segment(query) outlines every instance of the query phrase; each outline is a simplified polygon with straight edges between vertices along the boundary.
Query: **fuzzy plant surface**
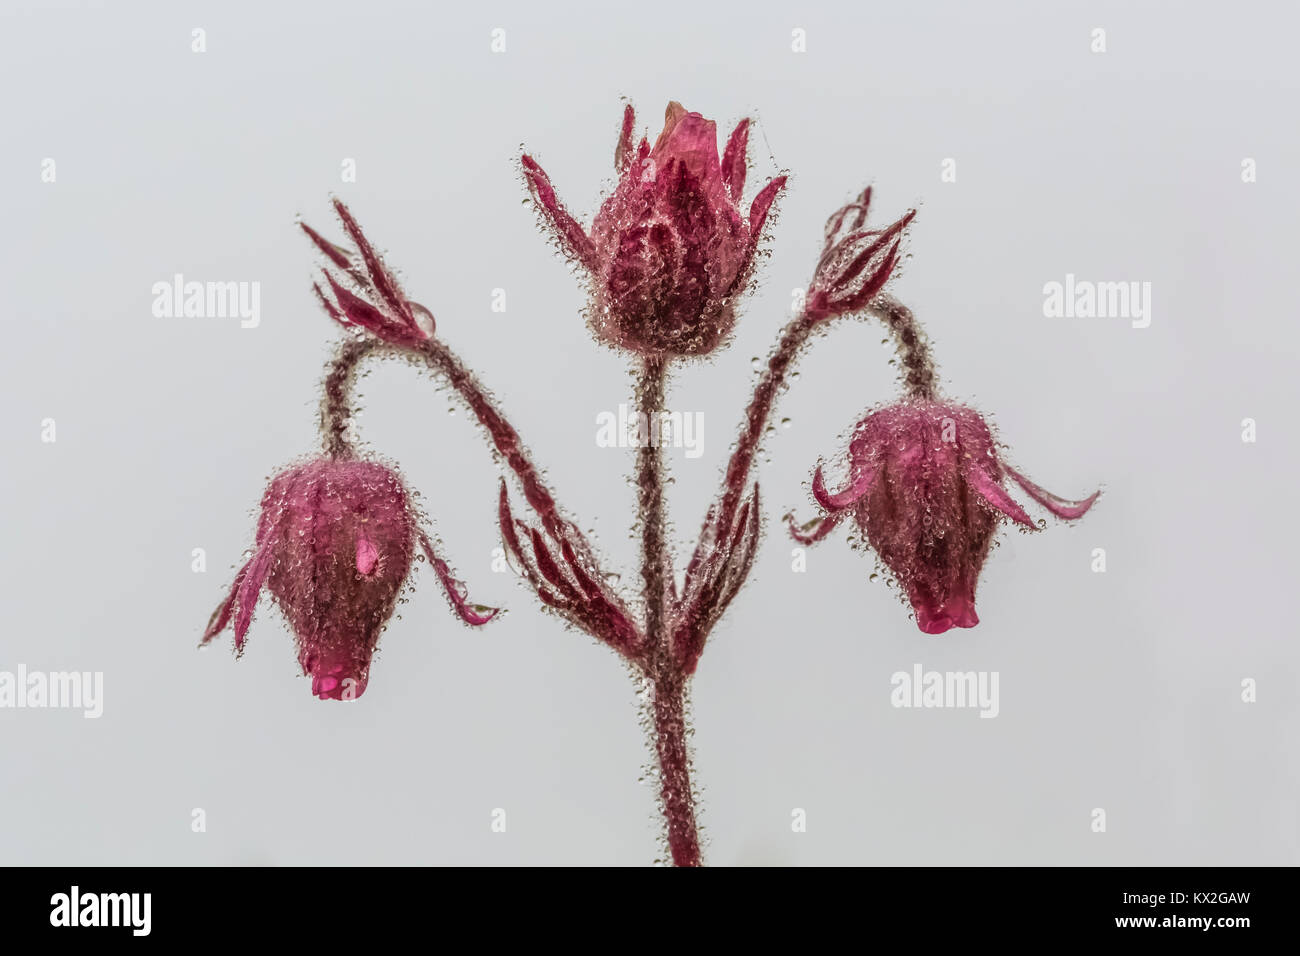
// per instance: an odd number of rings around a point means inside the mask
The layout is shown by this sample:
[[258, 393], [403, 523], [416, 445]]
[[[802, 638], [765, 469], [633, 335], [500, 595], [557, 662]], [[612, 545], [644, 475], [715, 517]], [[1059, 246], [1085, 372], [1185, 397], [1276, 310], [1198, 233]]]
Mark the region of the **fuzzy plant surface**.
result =
[[[1080, 519], [1098, 496], [1068, 502], [1040, 488], [1003, 459], [992, 431], [977, 411], [941, 397], [927, 339], [909, 309], [884, 292], [914, 210], [883, 227], [868, 226], [871, 188], [830, 216], [801, 312], [783, 328], [747, 404], [722, 482], [679, 582], [668, 541], [662, 448], [641, 440], [636, 451], [640, 588], [625, 594], [544, 479], [529, 450], [478, 377], [441, 338], [430, 310], [408, 299], [344, 203], [333, 203], [349, 246], [336, 245], [305, 224], [301, 227], [326, 261], [314, 290], [323, 309], [346, 333], [324, 380], [320, 419], [322, 454], [276, 475], [263, 497], [253, 548], [202, 634], [205, 645], [230, 625], [240, 654], [262, 589], [268, 590], [294, 633], [299, 663], [318, 699], [354, 700], [367, 690], [373, 653], [415, 562], [428, 560], [456, 616], [475, 628], [489, 623], [499, 611], [472, 603], [449, 563], [438, 553], [395, 469], [360, 455], [350, 435], [359, 365], [371, 357], [403, 357], [427, 367], [455, 390], [486, 433], [507, 471], [495, 495], [499, 531], [513, 566], [544, 608], [622, 656], [648, 688], [649, 718], [668, 856], [676, 866], [699, 866], [702, 860], [687, 730], [688, 687], [711, 633], [748, 579], [762, 533], [760, 496], [752, 475], [756, 452], [793, 365], [815, 332], [841, 316], [883, 320], [897, 349], [902, 389], [895, 401], [871, 409], [852, 430], [842, 478], [833, 490], [818, 465], [811, 486], [821, 514], [788, 530], [799, 543], [815, 544], [850, 519], [900, 584], [922, 633], [974, 626], [977, 581], [1000, 523], [1040, 528], [1008, 491], [1008, 481], [1060, 520]], [[543, 224], [590, 285], [589, 323], [596, 338], [632, 358], [638, 410], [648, 422], [664, 408], [671, 365], [712, 354], [726, 345], [754, 273], [769, 214], [788, 183], [784, 175], [771, 178], [745, 204], [749, 120], [740, 121], [719, 153], [716, 123], [673, 102], [657, 140], [636, 139], [634, 109], [626, 107], [614, 154], [617, 183], [588, 227], [569, 214], [541, 166], [525, 153], [521, 169]]]

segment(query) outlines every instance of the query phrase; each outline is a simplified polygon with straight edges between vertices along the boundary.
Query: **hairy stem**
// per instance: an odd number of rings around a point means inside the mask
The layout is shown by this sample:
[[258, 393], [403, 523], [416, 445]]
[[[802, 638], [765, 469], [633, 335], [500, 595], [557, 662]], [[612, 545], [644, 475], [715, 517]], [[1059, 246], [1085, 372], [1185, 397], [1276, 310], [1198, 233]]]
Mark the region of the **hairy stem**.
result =
[[352, 416], [352, 393], [360, 363], [372, 354], [387, 353], [420, 356], [456, 390], [487, 431], [497, 450], [519, 478], [528, 501], [538, 512], [548, 533], [556, 534], [561, 521], [558, 506], [516, 431], [505, 418], [487, 391], [459, 357], [441, 341], [431, 340], [417, 350], [398, 349], [372, 337], [345, 339], [330, 367], [325, 380], [321, 412], [321, 426], [326, 452], [333, 457], [356, 457], [349, 436]]
[[[730, 528], [747, 485], [753, 462], [778, 396], [792, 366], [817, 325], [801, 314], [784, 327], [746, 410], [739, 437], [727, 467], [720, 502], [710, 516], [696, 553], [697, 562], [710, 536], [709, 527], [724, 529]], [[903, 373], [906, 394], [911, 398], [932, 399], [936, 394], [936, 373], [926, 337], [909, 309], [890, 295], [878, 295], [867, 308], [884, 322], [894, 339]]]
[[870, 310], [884, 321], [894, 340], [903, 377], [904, 388], [909, 397], [928, 400], [932, 400], [937, 394], [936, 372], [930, 351], [928, 339], [909, 309], [891, 296], [881, 295], [871, 302]]
[[662, 360], [646, 359], [637, 382], [636, 399], [644, 432], [638, 445], [636, 465], [636, 479], [638, 491], [638, 511], [641, 528], [641, 568], [646, 614], [646, 629], [650, 653], [657, 659], [666, 648], [668, 637], [665, 619], [667, 593], [672, 577], [666, 539], [666, 525], [662, 455], [655, 422], [663, 406], [665, 387], [665, 364]]
[[654, 721], [655, 745], [660, 771], [660, 799], [666, 826], [667, 839], [673, 864], [682, 867], [697, 867], [701, 865], [699, 840], [690, 775], [690, 759], [686, 736], [686, 697], [685, 678], [670, 664], [666, 664], [654, 679]]
[[[745, 412], [740, 434], [725, 472], [722, 498], [710, 520], [716, 528], [725, 530], [732, 527], [738, 505], [745, 490], [752, 464], [777, 397], [793, 362], [816, 326], [802, 313], [785, 326]], [[708, 523], [697, 548], [696, 560], [710, 538]]]
[[672, 862], [677, 866], [700, 866], [699, 842], [690, 777], [690, 761], [686, 738], [686, 678], [671, 654], [671, 631], [667, 617], [673, 573], [666, 535], [665, 490], [661, 444], [655, 423], [664, 406], [667, 365], [660, 359], [646, 359], [641, 369], [635, 393], [643, 430], [637, 452], [636, 471], [641, 538], [641, 572], [646, 613], [646, 658], [643, 665], [653, 685], [653, 726], [655, 750], [660, 772], [660, 800]]
[[561, 517], [554, 497], [542, 480], [540, 473], [515, 429], [506, 419], [491, 396], [461, 359], [447, 346], [438, 339], [431, 339], [419, 350], [426, 362], [456, 390], [487, 431], [494, 445], [521, 482], [527, 500], [541, 517], [545, 529], [553, 536], [558, 537]]
[[367, 357], [386, 348], [385, 342], [368, 338], [349, 338], [344, 341], [329, 368], [324, 382], [320, 416], [320, 424], [326, 455], [338, 459], [356, 457], [349, 434], [353, 413], [351, 397], [360, 364]]

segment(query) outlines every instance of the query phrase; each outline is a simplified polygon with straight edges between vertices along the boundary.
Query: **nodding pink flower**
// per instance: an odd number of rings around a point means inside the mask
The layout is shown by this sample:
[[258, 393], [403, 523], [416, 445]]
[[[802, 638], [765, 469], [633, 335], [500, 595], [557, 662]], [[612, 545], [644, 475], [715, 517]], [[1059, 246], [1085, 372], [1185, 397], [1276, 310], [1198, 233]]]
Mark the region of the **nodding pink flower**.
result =
[[837, 210], [826, 222], [824, 247], [807, 294], [806, 314], [813, 322], [860, 311], [883, 289], [896, 266], [904, 229], [915, 216], [915, 210], [909, 210], [898, 220], [884, 229], [864, 229], [873, 191], [868, 186], [855, 201]]
[[381, 632], [392, 613], [408, 573], [417, 541], [424, 549], [459, 615], [470, 624], [485, 624], [497, 612], [469, 604], [444, 563], [435, 556], [427, 535], [418, 530], [405, 488], [396, 474], [378, 463], [355, 460], [318, 459], [276, 475], [263, 497], [254, 554], [237, 573], [229, 594], [212, 615], [202, 641], [207, 644], [234, 618], [235, 649], [241, 652], [260, 592], [265, 583], [295, 634], [300, 666], [312, 679], [312, 694], [323, 699], [356, 699], [367, 687], [371, 660]]
[[1032, 531], [1038, 527], [1002, 485], [1009, 475], [1030, 498], [1061, 519], [1079, 519], [1098, 498], [1098, 492], [1081, 501], [1068, 501], [1047, 492], [1000, 459], [988, 424], [971, 408], [939, 401], [915, 400], [886, 407], [871, 414], [856, 427], [849, 449], [849, 476], [842, 491], [828, 491], [819, 467], [813, 481], [814, 496], [827, 513], [810, 528], [790, 530], [796, 540], [809, 544], [824, 538], [844, 517], [852, 516], [884, 564], [895, 574], [914, 608], [919, 629], [934, 635], [955, 627], [972, 627], [978, 623], [974, 603], [977, 580], [997, 526], [1003, 516]]
[[547, 175], [531, 156], [522, 156], [524, 172], [536, 202], [554, 230], [565, 253], [588, 269], [592, 286], [591, 321], [598, 336], [609, 343], [645, 356], [664, 357], [707, 354], [716, 348], [734, 326], [736, 297], [745, 291], [753, 267], [757, 245], [772, 204], [787, 180], [784, 175], [772, 179], [754, 198], [747, 213], [742, 211], [749, 119], [738, 123], [719, 158], [715, 123], [673, 101], [667, 108], [664, 128], [652, 148], [646, 138], [633, 148], [634, 111], [627, 106], [615, 155], [619, 183], [600, 208], [588, 234], [559, 201]]
[[391, 345], [406, 348], [417, 348], [432, 337], [435, 327], [434, 317], [425, 307], [406, 299], [396, 279], [366, 238], [351, 213], [341, 201], [334, 200], [335, 209], [349, 238], [356, 244], [360, 261], [349, 251], [330, 242], [304, 223], [299, 226], [332, 264], [344, 273], [344, 278], [322, 269], [330, 296], [317, 284], [313, 284], [313, 290], [327, 313], [345, 327], [361, 328]]

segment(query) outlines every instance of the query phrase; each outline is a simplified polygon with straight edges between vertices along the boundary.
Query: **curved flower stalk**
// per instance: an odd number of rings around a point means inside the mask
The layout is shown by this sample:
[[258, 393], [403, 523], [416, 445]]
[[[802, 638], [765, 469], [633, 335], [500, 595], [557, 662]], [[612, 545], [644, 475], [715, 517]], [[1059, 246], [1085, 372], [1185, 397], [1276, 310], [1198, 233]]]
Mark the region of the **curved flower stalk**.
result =
[[[693, 672], [709, 630], [740, 590], [753, 559], [739, 532], [743, 524], [757, 520], [755, 507], [746, 507], [746, 501], [757, 502], [757, 484], [746, 498], [755, 457], [777, 399], [796, 361], [813, 334], [838, 316], [881, 314], [898, 344], [907, 383], [919, 394], [932, 392], [935, 374], [925, 339], [908, 310], [881, 293], [896, 267], [903, 231], [916, 215], [912, 209], [884, 229], [865, 229], [872, 193], [869, 187], [852, 202], [834, 212], [827, 221], [822, 252], [813, 273], [803, 311], [785, 326], [748, 404], [717, 500], [708, 512], [687, 570], [685, 592], [689, 596], [718, 590], [716, 599], [703, 596], [682, 606], [674, 640], [688, 673]], [[717, 584], [725, 577], [729, 583], [725, 588]]]
[[[358, 247], [356, 254], [327, 240], [303, 223], [301, 228], [341, 274], [324, 273], [335, 298], [331, 301], [317, 284], [314, 289], [327, 313], [341, 324], [364, 329], [362, 337], [347, 340], [326, 377], [321, 423], [327, 448], [335, 455], [355, 455], [347, 439], [351, 417], [351, 390], [359, 364], [372, 353], [398, 354], [421, 360], [455, 389], [488, 434], [500, 456], [520, 481], [526, 500], [540, 520], [542, 534], [517, 520], [510, 511], [505, 484], [501, 489], [499, 512], [503, 542], [545, 606], [626, 656], [635, 657], [644, 640], [622, 597], [610, 587], [593, 550], [573, 521], [565, 518], [519, 436], [477, 378], [450, 348], [433, 335], [434, 321], [428, 310], [406, 299], [396, 281], [343, 203], [335, 201], [334, 206], [347, 234]], [[518, 545], [520, 535], [530, 543], [527, 551]]]
[[[205, 643], [234, 621], [236, 647], [241, 650], [261, 587], [267, 587], [293, 627], [301, 663], [319, 697], [347, 699], [365, 690], [374, 647], [419, 547], [437, 575], [457, 616], [475, 627], [494, 619], [495, 609], [473, 605], [412, 514], [407, 493], [392, 470], [364, 458], [351, 443], [352, 392], [360, 365], [372, 356], [400, 356], [427, 366], [458, 393], [517, 482], [530, 515], [514, 507], [506, 479], [495, 492], [498, 530], [513, 566], [544, 607], [620, 654], [645, 683], [668, 853], [675, 866], [702, 863], [688, 740], [687, 692], [709, 636], [739, 593], [753, 566], [762, 532], [761, 498], [750, 472], [763, 435], [791, 368], [813, 335], [837, 317], [879, 317], [895, 339], [904, 397], [862, 420], [851, 443], [846, 485], [831, 492], [818, 468], [813, 486], [824, 515], [792, 535], [812, 544], [851, 516], [904, 584], [923, 631], [974, 625], [974, 586], [1000, 517], [1032, 524], [1002, 484], [1008, 476], [1038, 503], [1065, 520], [1081, 517], [1097, 497], [1071, 503], [1046, 493], [1001, 460], [987, 425], [970, 409], [940, 400], [928, 341], [909, 310], [886, 293], [913, 210], [885, 226], [869, 227], [870, 188], [830, 216], [801, 313], [784, 327], [744, 412], [735, 446], [678, 588], [669, 541], [662, 449], [643, 441], [634, 460], [640, 539], [640, 594], [621, 594], [575, 523], [562, 512], [518, 433], [469, 367], [442, 341], [430, 311], [408, 299], [345, 205], [334, 204], [351, 249], [335, 244], [304, 224], [301, 228], [328, 262], [313, 291], [328, 315], [348, 331], [324, 380], [320, 425], [325, 456], [277, 475], [265, 497], [254, 550], [203, 634]], [[583, 266], [590, 285], [589, 321], [597, 338], [633, 357], [637, 408], [647, 417], [663, 410], [673, 361], [713, 353], [726, 342], [736, 322], [738, 303], [750, 286], [767, 220], [787, 177], [773, 176], [744, 207], [749, 120], [739, 122], [720, 151], [714, 122], [671, 102], [657, 141], [635, 140], [635, 112], [627, 106], [613, 156], [619, 181], [587, 228], [566, 211], [542, 167], [527, 153], [520, 162], [540, 216], [566, 256]]]

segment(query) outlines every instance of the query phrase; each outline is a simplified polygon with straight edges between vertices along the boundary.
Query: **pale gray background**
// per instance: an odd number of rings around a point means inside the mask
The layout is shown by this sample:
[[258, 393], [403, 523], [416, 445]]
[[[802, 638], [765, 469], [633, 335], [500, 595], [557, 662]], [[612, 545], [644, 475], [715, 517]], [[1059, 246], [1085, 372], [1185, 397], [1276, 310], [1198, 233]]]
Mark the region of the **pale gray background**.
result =
[[[753, 115], [751, 191], [780, 169], [792, 172], [761, 279], [729, 352], [677, 375], [673, 407], [705, 413], [705, 456], [673, 456], [672, 512], [683, 548], [714, 490], [755, 371], [815, 261], [824, 217], [868, 181], [877, 183], [879, 218], [919, 207], [897, 291], [927, 324], [950, 395], [979, 404], [1030, 476], [1060, 495], [1106, 492], [1086, 521], [1030, 537], [1005, 532], [981, 579], [978, 629], [927, 638], [841, 535], [810, 552], [807, 574], [793, 574], [780, 514], [812, 515], [807, 478], [865, 407], [889, 397], [894, 383], [878, 325], [849, 324], [808, 352], [761, 470], [768, 532], [750, 584], [710, 642], [693, 689], [698, 778], [712, 864], [1297, 863], [1295, 412], [1298, 20], [1289, 4], [728, 4], [456, 4], [5, 4], [0, 29], [3, 215], [3, 668], [103, 670], [107, 687], [100, 721], [61, 711], [0, 711], [0, 863], [647, 864], [658, 830], [632, 682], [612, 654], [546, 616], [510, 576], [491, 573], [497, 469], [465, 415], [406, 367], [379, 367], [367, 381], [362, 430], [371, 448], [400, 462], [477, 600], [508, 604], [511, 614], [480, 633], [454, 623], [427, 572], [384, 636], [366, 696], [351, 707], [312, 699], [279, 614], [263, 604], [245, 658], [194, 645], [251, 534], [265, 477], [313, 447], [318, 378], [337, 335], [308, 294], [315, 256], [293, 224], [297, 214], [335, 235], [327, 199], [343, 196], [456, 347], [496, 390], [567, 504], [630, 579], [630, 452], [595, 447], [595, 416], [629, 397], [625, 359], [592, 343], [579, 317], [584, 293], [538, 233], [515, 162], [525, 142], [584, 219], [607, 188], [623, 96], [654, 137], [669, 98], [731, 124]], [[1001, 716], [891, 709], [889, 675], [914, 665], [1001, 672]], [[1122, 319], [1044, 319], [1041, 287], [1065, 276], [1153, 282], [1154, 323], [1138, 331]], [[174, 275], [262, 283], [262, 324], [151, 317], [151, 285]], [[1109, 52], [1090, 54], [1090, 30], [1105, 27]], [[491, 28], [507, 29], [507, 53], [489, 53]], [[1259, 443], [1242, 444], [1240, 421], [1258, 419]], [[1241, 158], [1257, 159], [1259, 182], [1240, 182]], [[1090, 572], [1092, 548], [1107, 548], [1109, 572]], [[192, 548], [207, 548], [208, 573], [191, 573]], [[1107, 809], [1108, 833], [1090, 832], [1092, 808]], [[958, 182], [940, 183], [942, 158], [957, 159]], [[193, 27], [207, 29], [207, 53], [189, 52]], [[492, 288], [508, 290], [507, 313], [489, 311]], [[1259, 703], [1240, 702], [1245, 677], [1259, 681]], [[42, 158], [57, 159], [57, 183], [40, 183]], [[57, 419], [57, 444], [39, 442], [44, 417]], [[358, 182], [339, 182], [344, 157], [357, 159]], [[489, 832], [495, 807], [507, 809], [508, 833]], [[808, 832], [791, 833], [791, 809], [807, 810]], [[193, 807], [207, 811], [207, 833], [190, 832]], [[807, 53], [790, 52], [793, 28], [807, 30]]]

